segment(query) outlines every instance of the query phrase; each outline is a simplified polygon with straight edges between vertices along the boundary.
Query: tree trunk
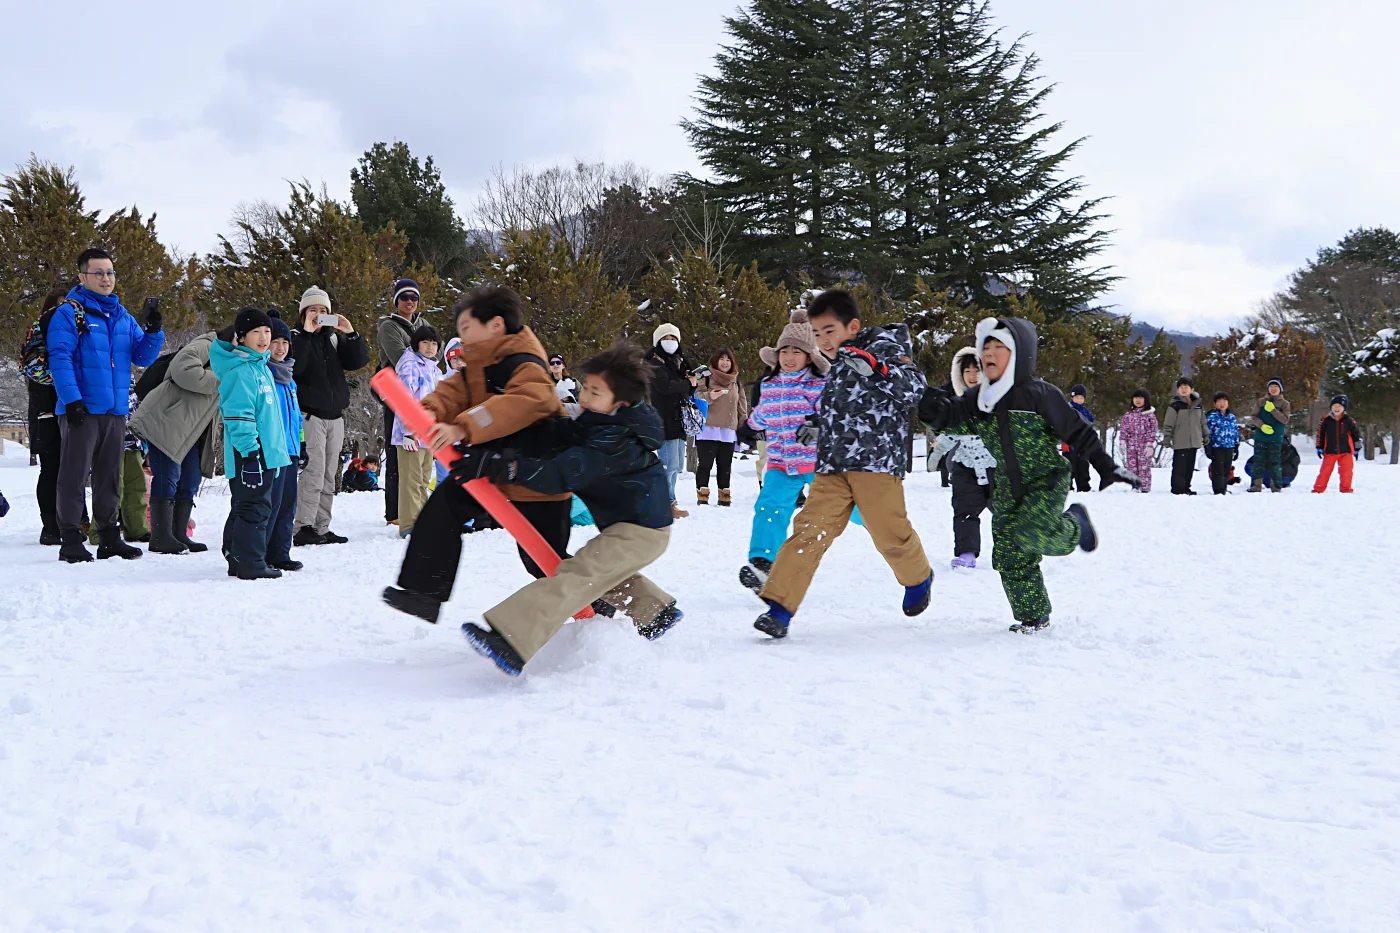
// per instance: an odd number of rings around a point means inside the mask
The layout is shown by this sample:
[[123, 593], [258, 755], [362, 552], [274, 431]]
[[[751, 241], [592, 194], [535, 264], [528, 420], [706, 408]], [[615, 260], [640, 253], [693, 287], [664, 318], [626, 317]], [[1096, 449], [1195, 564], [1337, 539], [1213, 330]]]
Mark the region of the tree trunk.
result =
[[1395, 465], [1400, 462], [1400, 407], [1397, 408], [1392, 426], [1391, 439], [1390, 464]]

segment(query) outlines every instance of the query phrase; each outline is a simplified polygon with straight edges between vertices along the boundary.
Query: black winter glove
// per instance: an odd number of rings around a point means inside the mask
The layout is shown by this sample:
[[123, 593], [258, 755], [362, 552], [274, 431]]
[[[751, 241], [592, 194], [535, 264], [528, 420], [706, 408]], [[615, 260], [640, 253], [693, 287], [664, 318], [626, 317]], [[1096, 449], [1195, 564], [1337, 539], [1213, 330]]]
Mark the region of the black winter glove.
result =
[[485, 448], [469, 446], [462, 451], [462, 456], [454, 463], [449, 472], [450, 478], [459, 483], [463, 483], [483, 477], [488, 477], [492, 461], [501, 457], [498, 452]]
[[160, 332], [162, 328], [162, 314], [157, 307], [152, 309], [146, 314], [143, 326], [144, 331], [148, 334], [152, 334]]
[[10, 509], [10, 505], [3, 495], [3, 493], [0, 493], [0, 518], [5, 517]]
[[801, 445], [812, 447], [816, 446], [820, 435], [820, 429], [813, 416], [809, 416], [800, 427], [796, 430], [796, 438]]
[[496, 455], [489, 464], [488, 471], [492, 482], [498, 485], [512, 484], [517, 480], [519, 473], [519, 459], [514, 449], [508, 449]]
[[244, 486], [253, 489], [261, 488], [264, 480], [264, 473], [261, 450], [259, 449], [249, 456], [238, 455], [237, 466], [238, 477]]
[[1141, 487], [1142, 481], [1137, 475], [1116, 463], [1108, 464], [1109, 470], [1099, 470], [1101, 478], [1100, 492], [1117, 482], [1126, 483], [1136, 489]]
[[303, 441], [300, 447], [300, 451], [298, 459], [299, 469], [305, 469], [309, 461], [306, 445]]
[[88, 413], [85, 403], [81, 399], [66, 405], [66, 416], [70, 427], [79, 427], [83, 425]]

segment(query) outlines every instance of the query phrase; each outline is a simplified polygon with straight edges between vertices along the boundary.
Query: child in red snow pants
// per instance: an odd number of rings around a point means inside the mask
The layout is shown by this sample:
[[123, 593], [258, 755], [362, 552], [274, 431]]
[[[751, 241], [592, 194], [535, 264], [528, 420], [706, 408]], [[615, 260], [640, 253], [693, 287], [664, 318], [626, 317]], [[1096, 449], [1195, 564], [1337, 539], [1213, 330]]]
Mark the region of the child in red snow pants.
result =
[[1355, 457], [1350, 453], [1343, 454], [1328, 454], [1324, 456], [1321, 468], [1312, 491], [1319, 494], [1325, 492], [1335, 467], [1340, 470], [1341, 492], [1346, 493], [1353, 493], [1352, 483]]

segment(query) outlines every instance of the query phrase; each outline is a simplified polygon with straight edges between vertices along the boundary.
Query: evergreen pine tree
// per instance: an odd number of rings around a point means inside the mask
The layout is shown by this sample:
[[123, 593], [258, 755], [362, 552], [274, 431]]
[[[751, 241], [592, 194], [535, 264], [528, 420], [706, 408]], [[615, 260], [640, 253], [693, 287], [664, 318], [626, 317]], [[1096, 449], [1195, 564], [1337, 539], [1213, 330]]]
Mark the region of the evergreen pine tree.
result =
[[403, 142], [396, 141], [391, 146], [379, 141], [362, 156], [357, 167], [351, 169], [351, 197], [360, 220], [368, 231], [379, 232], [391, 222], [408, 237], [404, 260], [421, 266], [432, 265], [440, 275], [450, 277], [469, 273], [467, 234], [431, 156], [421, 163]]

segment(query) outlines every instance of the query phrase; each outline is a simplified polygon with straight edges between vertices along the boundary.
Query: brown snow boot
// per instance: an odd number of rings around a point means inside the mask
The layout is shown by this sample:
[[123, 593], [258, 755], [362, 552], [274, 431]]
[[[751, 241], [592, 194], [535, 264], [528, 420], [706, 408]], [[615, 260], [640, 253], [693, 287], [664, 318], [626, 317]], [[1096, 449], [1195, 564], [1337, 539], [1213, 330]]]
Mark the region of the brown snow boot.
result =
[[672, 502], [673, 519], [677, 519], [687, 517], [689, 516], [689, 512], [680, 508], [678, 503]]
[[718, 506], [727, 507], [731, 506], [731, 493], [729, 489], [720, 489], [718, 495]]
[[710, 490], [707, 488], [697, 488], [697, 504], [702, 505], [709, 505]]

